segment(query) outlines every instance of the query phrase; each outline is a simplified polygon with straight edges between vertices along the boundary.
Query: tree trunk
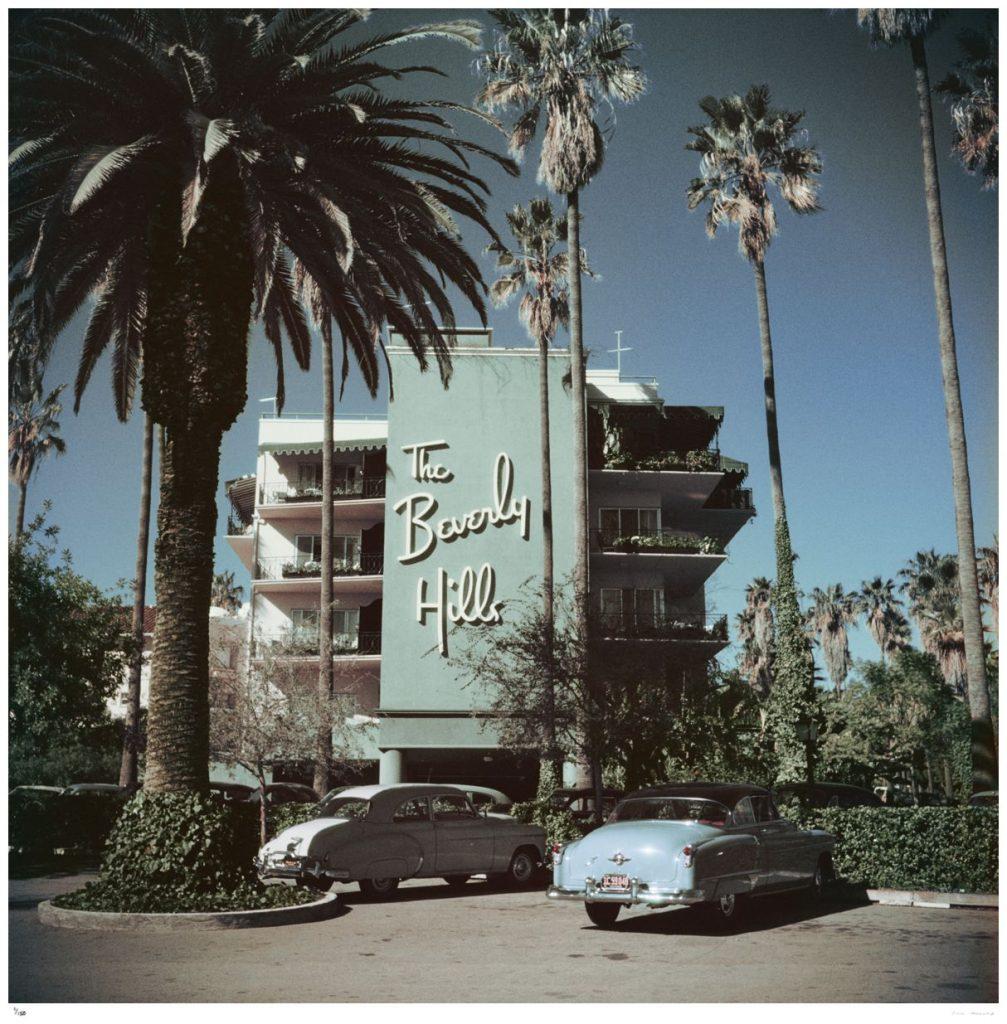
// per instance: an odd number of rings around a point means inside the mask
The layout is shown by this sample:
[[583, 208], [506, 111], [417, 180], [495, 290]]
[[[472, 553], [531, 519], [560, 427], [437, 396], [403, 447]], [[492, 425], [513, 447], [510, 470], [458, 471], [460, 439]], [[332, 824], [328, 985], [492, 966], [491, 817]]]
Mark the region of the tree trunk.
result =
[[120, 786], [135, 786], [138, 778], [138, 755], [140, 735], [140, 697], [143, 656], [144, 620], [150, 516], [154, 421], [148, 412], [144, 421], [141, 479], [140, 510], [134, 583], [134, 600], [132, 618], [132, 635], [135, 647], [130, 665], [127, 692], [124, 738], [119, 781]]
[[213, 550], [217, 519], [216, 495], [221, 431], [205, 430], [185, 432], [166, 428], [163, 435], [157, 539], [155, 545], [155, 592], [158, 618], [152, 663], [148, 715], [148, 734], [144, 791], [150, 793], [169, 792], [189, 789], [205, 790], [208, 780], [209, 607], [213, 572]]
[[[587, 644], [589, 587], [588, 550], [587, 437], [585, 360], [583, 346], [581, 284], [579, 191], [567, 194], [567, 240], [569, 268], [570, 343], [573, 441], [574, 447], [574, 626], [583, 643]], [[577, 786], [592, 786], [599, 773], [592, 765], [580, 764], [577, 773]]]
[[778, 432], [775, 387], [775, 376], [764, 262], [753, 263], [756, 285], [764, 385], [764, 398], [772, 499], [776, 521], [785, 520], [786, 515]]
[[969, 703], [972, 727], [972, 792], [993, 789], [997, 784], [996, 754], [985, 660], [965, 429], [958, 371], [950, 289], [933, 129], [931, 98], [925, 46], [922, 35], [912, 38], [911, 47], [918, 100], [925, 193], [938, 327], [941, 368], [951, 464], [958, 551], [959, 582], [966, 657]]
[[260, 848], [266, 844], [267, 840], [267, 821], [266, 802], [267, 798], [266, 789], [265, 771], [263, 765], [258, 764], [257, 776], [259, 784], [259, 812]]
[[20, 539], [24, 534], [24, 523], [26, 499], [27, 483], [24, 482], [18, 485], [18, 500], [16, 516], [16, 528], [15, 539]]
[[543, 622], [546, 644], [546, 709], [543, 742], [543, 759], [552, 763], [556, 761], [555, 696], [552, 668], [554, 629], [554, 583], [551, 460], [551, 440], [550, 436], [548, 338], [543, 335], [539, 340], [540, 357], [539, 362], [539, 387], [540, 409], [543, 556]]
[[[333, 435], [334, 397], [332, 335], [331, 321], [326, 320], [322, 326], [323, 384], [322, 511], [321, 532], [321, 587], [318, 694], [320, 711], [328, 707], [331, 702], [333, 687], [332, 637], [333, 569], [332, 537], [333, 533]], [[322, 714], [317, 731], [313, 786], [321, 799], [328, 789], [332, 741], [331, 730], [327, 715]]]

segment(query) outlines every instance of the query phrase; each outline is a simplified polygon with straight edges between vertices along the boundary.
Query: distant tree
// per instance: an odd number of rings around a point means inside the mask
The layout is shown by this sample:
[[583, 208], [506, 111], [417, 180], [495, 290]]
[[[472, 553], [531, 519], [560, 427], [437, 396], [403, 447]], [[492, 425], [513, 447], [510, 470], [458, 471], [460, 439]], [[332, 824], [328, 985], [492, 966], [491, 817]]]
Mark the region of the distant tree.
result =
[[771, 108], [768, 86], [752, 86], [744, 97], [733, 95], [720, 99], [708, 95], [698, 104], [710, 122], [687, 129], [694, 138], [685, 147], [700, 154], [700, 175], [692, 180], [686, 194], [690, 211], [707, 203], [706, 229], [711, 238], [723, 224], [735, 224], [739, 231], [739, 250], [752, 266], [755, 278], [763, 370], [762, 374], [774, 515], [777, 576], [775, 590], [776, 657], [770, 719], [779, 758], [779, 782], [799, 780], [811, 775], [810, 748], [802, 737], [814, 708], [813, 660], [803, 629], [793, 568], [794, 560], [784, 494], [777, 420], [774, 364], [764, 258], [778, 227], [770, 192], [771, 185], [794, 212], [807, 215], [820, 209], [817, 199], [822, 162], [815, 146], [803, 144], [798, 129], [804, 113]]
[[952, 492], [956, 525], [959, 587], [968, 694], [972, 724], [973, 781], [978, 791], [994, 788], [997, 782], [997, 757], [986, 669], [982, 617], [975, 554], [976, 550], [965, 425], [961, 394], [934, 133], [931, 94], [925, 38], [938, 22], [934, 9], [858, 9], [858, 21], [869, 33], [872, 43], [890, 46], [906, 44], [911, 54], [916, 91], [923, 167], [924, 192], [930, 247], [945, 414], [952, 468]]
[[846, 593], [841, 584], [832, 584], [823, 589], [815, 588], [811, 595], [812, 605], [808, 613], [808, 623], [821, 644], [827, 672], [837, 692], [841, 692], [852, 665], [848, 639], [848, 628], [855, 625], [859, 614], [857, 595]]
[[51, 454], [63, 454], [67, 448], [60, 434], [59, 418], [62, 412], [60, 397], [66, 385], [61, 385], [42, 398], [40, 378], [36, 388], [31, 389], [33, 393], [12, 402], [9, 411], [9, 432], [8, 436], [9, 474], [19, 493], [14, 536], [21, 537], [24, 533], [24, 523], [27, 487], [31, 477], [40, 467], [43, 460]]
[[998, 178], [998, 37], [991, 17], [985, 31], [967, 30], [958, 36], [964, 56], [954, 66], [954, 70], [936, 86], [936, 91], [951, 102], [951, 113], [955, 134], [954, 151], [970, 174], [981, 174], [984, 189], [995, 188]]
[[55, 560], [58, 528], [45, 525], [45, 512], [34, 519], [20, 541], [9, 544], [9, 734], [12, 756], [59, 762], [69, 756], [59, 751], [94, 749], [103, 766], [107, 759], [102, 752], [117, 740], [107, 704], [120, 684], [131, 646], [119, 599], [103, 592], [73, 570], [67, 555]]
[[762, 701], [768, 698], [772, 683], [775, 648], [773, 635], [774, 625], [772, 606], [772, 581], [759, 576], [746, 586], [745, 594], [746, 600], [745, 608], [738, 618], [739, 638], [743, 646], [738, 665], [742, 678], [746, 680]]
[[864, 615], [869, 632], [877, 645], [884, 663], [892, 654], [909, 644], [909, 624], [902, 611], [902, 604], [895, 592], [896, 585], [893, 579], [884, 580], [879, 576], [861, 584], [858, 600], [859, 612]]
[[995, 534], [993, 543], [991, 547], [983, 547], [978, 550], [978, 575], [980, 590], [983, 602], [990, 610], [991, 629], [995, 637], [998, 637], [998, 539]]
[[234, 571], [214, 574], [211, 592], [211, 606], [222, 609], [232, 616], [240, 610], [242, 603], [243, 587], [235, 584]]

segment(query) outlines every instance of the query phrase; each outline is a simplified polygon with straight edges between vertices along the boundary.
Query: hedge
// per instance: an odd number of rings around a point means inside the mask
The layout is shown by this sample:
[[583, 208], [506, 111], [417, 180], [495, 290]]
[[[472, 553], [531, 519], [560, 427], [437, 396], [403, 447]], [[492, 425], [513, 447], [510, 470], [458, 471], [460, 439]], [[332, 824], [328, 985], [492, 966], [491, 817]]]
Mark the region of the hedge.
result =
[[945, 807], [863, 808], [845, 809], [832, 808], [782, 812], [802, 828], [822, 828], [837, 836], [834, 864], [839, 878], [870, 888], [916, 889], [994, 894], [998, 889], [998, 808]]

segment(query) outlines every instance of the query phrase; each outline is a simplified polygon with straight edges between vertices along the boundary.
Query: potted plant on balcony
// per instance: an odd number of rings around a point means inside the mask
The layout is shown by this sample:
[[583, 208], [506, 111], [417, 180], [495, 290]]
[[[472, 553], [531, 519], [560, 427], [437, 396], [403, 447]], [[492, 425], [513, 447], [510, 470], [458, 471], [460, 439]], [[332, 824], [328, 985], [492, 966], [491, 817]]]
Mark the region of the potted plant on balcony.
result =
[[290, 562], [285, 563], [282, 568], [282, 574], [284, 578], [299, 578], [320, 576], [321, 570], [321, 564], [317, 561], [307, 561], [302, 563]]

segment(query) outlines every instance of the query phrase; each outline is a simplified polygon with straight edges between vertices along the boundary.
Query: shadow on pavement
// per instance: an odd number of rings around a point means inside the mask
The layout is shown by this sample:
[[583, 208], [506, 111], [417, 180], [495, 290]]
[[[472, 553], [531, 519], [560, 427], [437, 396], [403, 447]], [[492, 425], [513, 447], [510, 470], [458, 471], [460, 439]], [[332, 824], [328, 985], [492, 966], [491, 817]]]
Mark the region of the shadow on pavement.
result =
[[452, 900], [468, 898], [481, 895], [516, 893], [540, 893], [545, 901], [545, 891], [540, 881], [523, 886], [496, 885], [483, 880], [472, 879], [464, 887], [456, 888], [450, 886], [438, 879], [430, 879], [428, 885], [404, 888], [400, 888], [392, 895], [381, 900], [367, 896], [360, 892], [355, 883], [350, 883], [349, 887], [334, 885], [331, 891], [339, 893], [342, 901], [349, 905], [382, 902], [386, 903]]

